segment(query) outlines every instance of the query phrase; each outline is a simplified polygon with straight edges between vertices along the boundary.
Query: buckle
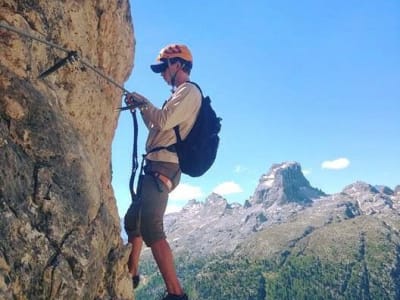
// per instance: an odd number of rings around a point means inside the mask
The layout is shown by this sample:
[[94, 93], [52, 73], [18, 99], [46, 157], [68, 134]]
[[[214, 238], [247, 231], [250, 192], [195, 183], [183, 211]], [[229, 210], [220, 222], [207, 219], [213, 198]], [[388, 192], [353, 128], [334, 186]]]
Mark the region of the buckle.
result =
[[158, 179], [167, 187], [169, 193], [172, 190], [173, 186], [173, 184], [171, 180], [166, 176], [158, 172], [154, 172], [153, 175]]

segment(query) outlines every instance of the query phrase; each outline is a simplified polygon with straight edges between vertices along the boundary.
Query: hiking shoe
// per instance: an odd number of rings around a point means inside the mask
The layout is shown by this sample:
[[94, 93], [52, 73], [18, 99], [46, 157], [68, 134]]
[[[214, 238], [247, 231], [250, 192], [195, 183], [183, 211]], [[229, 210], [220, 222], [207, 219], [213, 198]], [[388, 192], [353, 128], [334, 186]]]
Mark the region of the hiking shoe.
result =
[[177, 295], [171, 294], [168, 293], [164, 298], [161, 299], [164, 300], [188, 300], [188, 296], [185, 294], [181, 295]]
[[134, 275], [136, 276], [132, 276], [132, 284], [134, 289], [136, 289], [139, 284], [140, 280], [140, 275]]

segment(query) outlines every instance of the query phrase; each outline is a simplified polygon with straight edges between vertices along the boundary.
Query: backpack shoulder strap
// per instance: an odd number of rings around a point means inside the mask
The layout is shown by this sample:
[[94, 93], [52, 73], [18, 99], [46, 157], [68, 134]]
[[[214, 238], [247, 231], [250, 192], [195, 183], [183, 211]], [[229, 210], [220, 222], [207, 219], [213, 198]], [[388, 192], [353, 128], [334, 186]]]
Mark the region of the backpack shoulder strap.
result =
[[[174, 129], [177, 141], [177, 143], [181, 143], [182, 141], [182, 139], [180, 135], [179, 129], [179, 125], [176, 125], [176, 126], [172, 128]], [[197, 83], [187, 80], [189, 81], [185, 81], [192, 84], [198, 88], [201, 94], [201, 101], [203, 101], [204, 97], [203, 93], [199, 85]]]
[[182, 141], [182, 139], [180, 135], [179, 129], [179, 125], [177, 125], [173, 127], [176, 137], [177, 143], [181, 143]]
[[185, 81], [192, 84], [196, 86], [200, 91], [202, 98], [204, 98], [204, 96], [202, 90], [198, 84], [192, 81]]

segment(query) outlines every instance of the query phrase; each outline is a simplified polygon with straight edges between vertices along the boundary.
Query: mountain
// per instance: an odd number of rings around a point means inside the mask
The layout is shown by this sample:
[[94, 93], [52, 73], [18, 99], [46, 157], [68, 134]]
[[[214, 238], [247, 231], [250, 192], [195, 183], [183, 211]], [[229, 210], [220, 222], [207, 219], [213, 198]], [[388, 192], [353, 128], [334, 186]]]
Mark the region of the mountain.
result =
[[[340, 193], [329, 195], [311, 186], [301, 171], [301, 166], [295, 162], [286, 162], [272, 166], [267, 174], [262, 175], [252, 197], [243, 205], [230, 203], [220, 195], [212, 194], [203, 202], [192, 200], [179, 212], [165, 216], [165, 226], [167, 235], [176, 257], [179, 272], [192, 299], [400, 299], [400, 192], [397, 187], [393, 190], [385, 186], [375, 186], [362, 182], [356, 182], [345, 187]], [[150, 254], [147, 250], [142, 254], [144, 278], [155, 278]], [[138, 291], [138, 299], [145, 299], [150, 286], [152, 293], [158, 289], [157, 280], [150, 280]], [[314, 297], [305, 295], [312, 289]]]
[[261, 176], [259, 183], [256, 189], [251, 204], [263, 203], [263, 207], [268, 207], [274, 204], [279, 205], [283, 205], [289, 203], [308, 204], [312, 203], [312, 200], [325, 195], [323, 192], [312, 187], [301, 171], [301, 166], [295, 162], [287, 162], [280, 164], [276, 164], [272, 166], [267, 174]]

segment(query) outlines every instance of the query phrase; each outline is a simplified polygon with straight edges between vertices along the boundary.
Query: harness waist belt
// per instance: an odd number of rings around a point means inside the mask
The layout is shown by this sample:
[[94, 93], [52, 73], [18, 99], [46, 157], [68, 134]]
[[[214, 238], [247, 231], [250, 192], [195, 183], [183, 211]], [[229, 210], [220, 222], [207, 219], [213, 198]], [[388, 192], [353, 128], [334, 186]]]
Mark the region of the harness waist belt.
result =
[[146, 155], [148, 154], [162, 150], [167, 150], [171, 152], [176, 153], [176, 149], [175, 144], [171, 144], [173, 145], [166, 146], [162, 146], [156, 147], [147, 152]]
[[153, 176], [158, 179], [167, 187], [169, 193], [172, 190], [173, 186], [173, 184], [171, 180], [166, 176], [158, 172], [152, 172]]

